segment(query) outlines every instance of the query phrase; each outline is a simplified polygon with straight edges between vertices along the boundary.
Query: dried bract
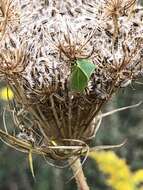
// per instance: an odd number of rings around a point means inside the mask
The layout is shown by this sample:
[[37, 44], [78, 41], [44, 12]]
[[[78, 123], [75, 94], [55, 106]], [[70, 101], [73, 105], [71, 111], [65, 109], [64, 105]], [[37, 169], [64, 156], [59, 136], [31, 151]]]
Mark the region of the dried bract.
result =
[[16, 77], [16, 73], [18, 75], [20, 75], [21, 72], [24, 71], [24, 70], [26, 66], [25, 63], [26, 65], [26, 55], [24, 51], [26, 50], [22, 48], [24, 47], [18, 47], [20, 48], [8, 49], [1, 49], [0, 52], [0, 71], [3, 76], [5, 76], [9, 77], [9, 78], [13, 76], [14, 77]]
[[128, 14], [128, 13], [133, 7], [136, 3], [136, 0], [105, 0], [106, 7], [105, 9], [106, 15], [113, 17], [118, 17], [123, 15]]
[[0, 39], [2, 39], [2, 38], [7, 31], [8, 33], [8, 29], [12, 30], [13, 27], [13, 30], [15, 30], [17, 26], [19, 21], [18, 8], [15, 7], [12, 0], [1, 0], [0, 3]]

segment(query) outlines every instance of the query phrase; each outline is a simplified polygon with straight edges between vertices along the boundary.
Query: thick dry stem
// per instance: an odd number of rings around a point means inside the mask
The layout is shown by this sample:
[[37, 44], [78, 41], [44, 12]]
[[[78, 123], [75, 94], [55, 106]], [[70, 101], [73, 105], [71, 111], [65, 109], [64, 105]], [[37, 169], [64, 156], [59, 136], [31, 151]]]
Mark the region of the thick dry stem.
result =
[[[73, 164], [71, 164], [71, 166], [73, 173], [75, 179], [77, 184], [78, 190], [89, 190], [89, 187], [86, 181], [86, 179], [83, 172], [82, 165], [80, 161], [80, 159], [76, 160]], [[70, 163], [72, 163], [74, 158], [73, 158], [69, 160]]]

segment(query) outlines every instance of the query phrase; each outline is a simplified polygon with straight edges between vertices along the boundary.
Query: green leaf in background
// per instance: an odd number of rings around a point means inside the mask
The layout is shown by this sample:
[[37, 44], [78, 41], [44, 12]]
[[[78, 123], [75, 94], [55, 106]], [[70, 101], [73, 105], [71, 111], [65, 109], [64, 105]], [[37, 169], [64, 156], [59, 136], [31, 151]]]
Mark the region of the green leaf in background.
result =
[[84, 90], [88, 83], [88, 81], [89, 81], [92, 74], [96, 68], [96, 65], [92, 63], [92, 61], [88, 59], [78, 59], [75, 63], [74, 68], [73, 66], [73, 70], [72, 72], [70, 81], [71, 87], [72, 90], [80, 92]]

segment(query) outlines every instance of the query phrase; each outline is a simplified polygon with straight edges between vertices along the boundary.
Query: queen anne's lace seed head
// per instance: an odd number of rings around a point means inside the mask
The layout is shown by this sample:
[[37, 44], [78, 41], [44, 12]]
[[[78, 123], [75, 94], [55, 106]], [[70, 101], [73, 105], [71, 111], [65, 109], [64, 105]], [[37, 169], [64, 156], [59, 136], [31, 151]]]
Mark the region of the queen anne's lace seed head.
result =
[[[12, 1], [13, 3], [7, 0], [5, 7], [2, 0], [1, 6], [2, 14], [4, 9], [8, 16], [5, 28], [10, 27], [9, 30], [7, 28], [7, 36], [0, 42], [1, 50], [1, 57], [2, 73], [7, 66], [6, 74], [10, 67], [10, 73], [15, 73], [15, 69], [22, 74], [21, 75], [20, 83], [23, 83], [22, 80], [26, 80], [30, 87], [38, 89], [47, 88], [52, 93], [57, 90], [59, 81], [63, 89], [66, 81], [68, 87], [69, 79], [71, 71], [71, 65], [76, 59], [89, 58], [98, 66], [89, 83], [87, 92], [94, 94], [97, 84], [95, 83], [100, 83], [100, 91], [109, 94], [110, 84], [116, 79], [115, 85], [119, 87], [121, 83], [128, 78], [132, 80], [142, 73], [142, 46], [143, 28], [142, 24], [143, 12], [141, 8], [135, 5], [135, 0], [127, 1], [112, 0], [98, 1], [52, 1], [18, 1]], [[8, 15], [19, 15], [19, 24], [15, 30], [11, 33], [10, 31], [14, 24], [15, 27], [15, 18]], [[24, 59], [22, 55], [26, 53], [28, 58]], [[21, 48], [22, 44], [27, 44], [23, 47], [27, 49]], [[16, 54], [22, 57], [17, 59]], [[95, 92], [95, 98], [99, 98], [98, 97]], [[20, 10], [19, 13], [15, 11]], [[7, 23], [10, 22], [11, 26]]]
[[[88, 127], [95, 116], [97, 116], [101, 107], [111, 96], [117, 89], [126, 87], [134, 80], [142, 76], [143, 70], [143, 8], [137, 4], [135, 0], [103, 0], [99, 1], [93, 0], [58, 0], [32, 0], [13, 0], [9, 7], [8, 16], [6, 16], [6, 23], [3, 17], [3, 6], [1, 3], [0, 22], [1, 31], [4, 37], [0, 40], [0, 75], [8, 81], [15, 93], [15, 97], [19, 107], [28, 112], [32, 112], [35, 120], [34, 126], [38, 126], [43, 136], [51, 140], [59, 138], [63, 139], [78, 139], [82, 140], [87, 139], [93, 136], [96, 131]], [[73, 92], [70, 87], [70, 80], [73, 64], [79, 59], [90, 59], [96, 68], [89, 80], [87, 86], [82, 93]], [[8, 6], [6, 3], [6, 11]], [[43, 143], [45, 147], [45, 141]]]

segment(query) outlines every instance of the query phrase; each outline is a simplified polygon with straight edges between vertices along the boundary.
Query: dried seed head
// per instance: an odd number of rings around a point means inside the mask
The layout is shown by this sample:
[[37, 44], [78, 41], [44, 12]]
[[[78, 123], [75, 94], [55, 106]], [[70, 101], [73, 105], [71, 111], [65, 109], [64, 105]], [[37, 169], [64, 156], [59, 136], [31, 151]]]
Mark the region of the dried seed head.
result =
[[[82, 1], [70, 1], [66, 2], [62, 1], [52, 1], [46, 5], [46, 10], [40, 2], [41, 1], [32, 1], [20, 2], [21, 10], [19, 29], [13, 33], [13, 38], [9, 35], [5, 39], [1, 41], [1, 72], [7, 75], [9, 74], [21, 72], [20, 84], [24, 85], [26, 96], [33, 100], [38, 99], [44, 101], [48, 98], [46, 96], [56, 92], [60, 96], [64, 96], [70, 90], [69, 85], [69, 80], [71, 73], [72, 60], [73, 61], [80, 58], [90, 58], [97, 68], [91, 78], [84, 94], [95, 96], [94, 99], [106, 100], [110, 95], [111, 91], [115, 85], [115, 89], [127, 80], [134, 80], [142, 71], [142, 27], [141, 23], [143, 14], [142, 10], [135, 12], [134, 16], [131, 20], [127, 15], [120, 14], [121, 12], [129, 10], [135, 3], [135, 1], [122, 1], [118, 0], [104, 1], [90, 1], [89, 3]], [[29, 58], [25, 60], [25, 53], [21, 53], [21, 46], [22, 38], [27, 42], [26, 50], [23, 48], [22, 52], [27, 52]], [[104, 13], [101, 8], [105, 6], [109, 13], [105, 23], [102, 16]], [[113, 15], [118, 15], [117, 29], [113, 24], [112, 19]], [[14, 4], [14, 8], [16, 9], [16, 4]], [[18, 39], [19, 41], [12, 39]]]
[[6, 32], [7, 30], [7, 33], [10, 28], [11, 32], [16, 29], [17, 26], [19, 21], [19, 14], [17, 10], [18, 10], [18, 7], [16, 8], [12, 0], [1, 0], [0, 3], [0, 39], [2, 39], [2, 38]]
[[[25, 1], [19, 1], [20, 9], [20, 22], [17, 30], [8, 30], [7, 35], [0, 42], [0, 74], [4, 77], [9, 79], [9, 83], [15, 94], [16, 104], [14, 104], [14, 121], [17, 121], [20, 137], [25, 138], [25, 133], [21, 135], [21, 129], [19, 124], [23, 123], [24, 129], [28, 125], [32, 130], [32, 136], [35, 144], [33, 151], [38, 154], [43, 154], [56, 160], [70, 157], [74, 155], [79, 156], [82, 150], [70, 151], [56, 147], [63, 145], [82, 146], [87, 147], [84, 141], [93, 137], [100, 120], [98, 117], [101, 108], [118, 89], [126, 87], [135, 79], [142, 76], [143, 70], [143, 27], [142, 23], [143, 17], [143, 11], [142, 7], [134, 7], [135, 0], [126, 1], [128, 0], [104, 0], [98, 1], [92, 0], [88, 1], [78, 0], [59, 1], [55, 0], [50, 0], [45, 2], [37, 0], [27, 0]], [[92, 63], [96, 65], [96, 68], [88, 78], [87, 85], [81, 94], [70, 89], [70, 80], [73, 68], [73, 62], [83, 58], [89, 58]], [[28, 150], [31, 145], [26, 135], [26, 142], [9, 136], [10, 143], [16, 142], [22, 150], [25, 150], [25, 142]], [[95, 126], [91, 123], [95, 116], [97, 118]], [[14, 5], [13, 10], [17, 8], [16, 0], [13, 0]], [[49, 152], [49, 147], [52, 145], [56, 148]], [[28, 124], [24, 121], [29, 119], [29, 115], [32, 118]], [[3, 138], [7, 138], [6, 134], [0, 131]], [[128, 16], [133, 12], [132, 17]], [[40, 136], [42, 140], [39, 140]]]
[[105, 0], [105, 6], [106, 4], [105, 8], [106, 16], [113, 17], [117, 17], [127, 14], [133, 7], [136, 3], [136, 0]]
[[12, 46], [11, 48], [7, 47], [8, 48], [1, 48], [0, 53], [0, 71], [2, 76], [12, 77], [16, 77], [16, 75], [20, 75], [24, 70], [26, 66], [26, 56], [27, 56], [25, 52], [25, 45], [20, 45], [19, 47], [15, 47], [18, 45], [11, 39], [10, 39]]

